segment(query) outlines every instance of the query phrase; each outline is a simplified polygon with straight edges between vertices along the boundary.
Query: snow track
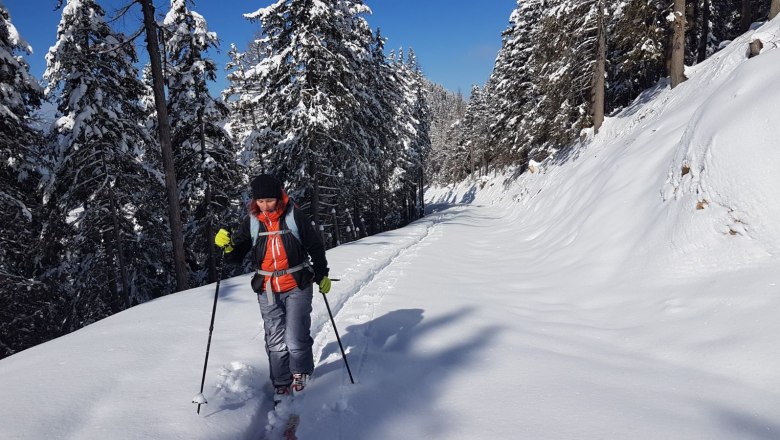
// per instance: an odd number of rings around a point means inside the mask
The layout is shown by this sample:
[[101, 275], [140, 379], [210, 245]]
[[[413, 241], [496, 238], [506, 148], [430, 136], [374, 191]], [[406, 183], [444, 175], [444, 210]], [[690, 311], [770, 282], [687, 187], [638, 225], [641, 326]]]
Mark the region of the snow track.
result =
[[[415, 250], [426, 244], [434, 234], [439, 224], [450, 216], [445, 213], [437, 213], [420, 220], [403, 229], [409, 242], [403, 247], [388, 246], [375, 251], [369, 256], [359, 259], [356, 265], [345, 270], [345, 275], [339, 279], [349, 287], [339, 293], [337, 302], [332, 300], [334, 295], [327, 295], [336, 321], [351, 323], [358, 321], [368, 321], [375, 318], [376, 307], [387, 293], [392, 290], [396, 281], [403, 273], [403, 269], [398, 269], [399, 265], [410, 264], [405, 261], [413, 255]], [[315, 337], [314, 349], [315, 357], [315, 366], [319, 364], [323, 348], [335, 338], [329, 318], [325, 316], [326, 320], [314, 319], [312, 333]], [[366, 352], [362, 351], [356, 364], [359, 370]], [[369, 269], [369, 276], [365, 276], [366, 265]], [[350, 275], [355, 272], [360, 274], [355, 277]], [[348, 315], [347, 319], [340, 319], [343, 315]], [[342, 286], [337, 283], [335, 291]]]
[[[415, 251], [430, 241], [441, 222], [451, 217], [456, 210], [451, 210], [446, 213], [435, 213], [399, 230], [364, 239], [359, 242], [340, 246], [340, 252], [347, 250], [352, 257], [350, 266], [338, 273], [339, 261], [331, 261], [331, 277], [340, 279], [327, 296], [331, 310], [339, 328], [369, 322], [376, 317], [376, 309], [386, 294], [392, 291], [397, 279], [403, 275], [403, 266], [409, 264], [408, 260], [416, 255]], [[345, 387], [351, 385], [339, 350], [330, 350], [323, 359], [322, 354], [330, 344], [336, 344], [331, 322], [320, 295], [315, 295], [312, 317], [312, 334], [315, 340], [313, 348], [315, 365], [313, 381], [307, 391], [318, 392], [313, 386], [318, 375], [318, 367], [324, 359], [331, 365], [336, 365], [343, 370], [338, 401], [344, 403], [336, 406], [346, 407], [347, 397]], [[367, 348], [366, 333], [360, 338], [352, 340], [352, 346], [361, 347], [357, 352], [351, 351], [346, 347], [354, 379], [359, 380], [361, 368], [365, 360]], [[287, 416], [277, 417], [271, 411], [267, 418], [267, 422], [258, 434], [250, 434], [248, 438], [276, 438], [282, 432], [278, 423], [286, 423]], [[301, 423], [305, 423], [312, 414], [302, 414]], [[295, 404], [299, 411], [305, 407], [302, 400]], [[360, 257], [367, 249], [372, 251], [370, 255]], [[392, 241], [392, 245], [380, 245], [386, 240]], [[259, 426], [255, 425], [249, 432], [258, 431]], [[323, 389], [319, 392], [333, 392], [333, 389]]]

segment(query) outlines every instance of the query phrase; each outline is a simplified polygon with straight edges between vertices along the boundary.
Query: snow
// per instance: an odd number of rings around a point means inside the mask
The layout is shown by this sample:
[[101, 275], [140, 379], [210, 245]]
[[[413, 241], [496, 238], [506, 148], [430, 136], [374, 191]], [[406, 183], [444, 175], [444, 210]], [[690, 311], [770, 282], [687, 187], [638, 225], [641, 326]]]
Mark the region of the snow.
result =
[[[33, 49], [31, 45], [25, 40], [21, 37], [18, 31], [14, 25], [9, 20], [5, 22], [5, 29], [8, 34], [8, 41], [12, 47], [17, 48], [26, 52], [29, 54], [33, 54]], [[1, 7], [5, 5], [0, 4]]]
[[[767, 41], [761, 56], [746, 59], [750, 32], [687, 73], [690, 79], [671, 91], [663, 82], [606, 122], [598, 134], [570, 151], [566, 162], [543, 161], [535, 173], [494, 175], [489, 179], [427, 190], [429, 216], [404, 228], [343, 245], [328, 252], [334, 286], [328, 298], [357, 383], [350, 384], [322, 298], [316, 297], [312, 316], [316, 370], [299, 405], [302, 415], [297, 436], [302, 439], [495, 438], [780, 439], [780, 355], [775, 338], [780, 330], [780, 222], [780, 163], [777, 114], [773, 106], [780, 94], [773, 85], [780, 62], [778, 20], [757, 29]], [[198, 394], [215, 285], [210, 285], [157, 299], [0, 361], [0, 439], [263, 438], [267, 425], [282, 423], [271, 412], [270, 389], [258, 308], [246, 275], [222, 280], [204, 393], [208, 402], [197, 415], [191, 399]]]

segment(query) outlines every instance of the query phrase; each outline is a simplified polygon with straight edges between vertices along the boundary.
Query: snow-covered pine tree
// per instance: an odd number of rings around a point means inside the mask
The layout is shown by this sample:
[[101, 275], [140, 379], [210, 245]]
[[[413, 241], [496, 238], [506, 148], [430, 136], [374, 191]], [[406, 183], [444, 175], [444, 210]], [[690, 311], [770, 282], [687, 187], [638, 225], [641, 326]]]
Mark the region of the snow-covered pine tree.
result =
[[[348, 60], [348, 75], [353, 76], [352, 80], [345, 83], [356, 102], [353, 115], [347, 120], [334, 143], [332, 153], [335, 159], [329, 167], [322, 170], [324, 177], [336, 176], [320, 180], [323, 184], [320, 194], [322, 203], [329, 203], [327, 222], [333, 226], [329, 230], [337, 244], [357, 239], [356, 228], [364, 229], [357, 215], [371, 199], [376, 177], [376, 149], [379, 145], [380, 136], [375, 129], [384, 110], [378, 102], [379, 96], [375, 88], [378, 64], [384, 61], [384, 57], [374, 60], [376, 39], [364, 16], [371, 11], [361, 0], [343, 0], [334, 2], [336, 16], [341, 23], [337, 28], [349, 42], [349, 46], [341, 49], [342, 56]], [[338, 189], [335, 194], [324, 186]]]
[[[561, 117], [556, 119], [555, 127], [562, 132], [560, 136], [553, 136], [559, 148], [577, 137], [582, 129], [594, 127], [594, 116], [599, 112], [603, 116], [603, 99], [597, 112], [594, 106], [594, 95], [604, 92], [594, 90], [594, 85], [600, 80], [594, 76], [604, 75], [603, 66], [599, 68], [599, 59], [603, 62], [604, 52], [604, 24], [608, 13], [604, 0], [586, 0], [582, 1], [563, 1], [561, 5], [551, 11], [560, 28], [563, 37], [561, 56], [555, 65], [555, 70], [548, 70], [554, 79], [547, 85], [547, 89], [562, 106]], [[555, 71], [565, 70], [559, 77], [555, 78]], [[603, 77], [599, 85], [603, 90]]]
[[426, 91], [430, 108], [431, 120], [430, 136], [431, 140], [431, 153], [426, 164], [426, 175], [434, 182], [440, 184], [450, 183], [455, 181], [449, 168], [451, 162], [450, 156], [455, 150], [458, 143], [456, 137], [458, 123], [464, 116], [467, 104], [460, 92], [454, 93], [435, 83], [427, 82]]
[[413, 49], [409, 48], [406, 59], [403, 58], [403, 50], [399, 50], [399, 59], [396, 65], [402, 93], [402, 101], [396, 116], [396, 125], [399, 125], [398, 131], [401, 149], [395, 165], [394, 177], [391, 183], [395, 193], [395, 205], [393, 210], [401, 215], [395, 226], [406, 224], [419, 217], [423, 206], [421, 189], [424, 181], [425, 160], [430, 154], [431, 143], [430, 136], [430, 112], [427, 100], [425, 80]]
[[210, 48], [218, 47], [217, 34], [208, 31], [205, 18], [188, 7], [189, 0], [171, 0], [170, 8], [163, 21], [164, 41], [167, 57], [168, 108], [180, 203], [187, 263], [190, 270], [190, 282], [196, 285], [217, 281], [216, 265], [217, 257], [213, 237], [220, 224], [236, 212], [235, 206], [241, 181], [232, 141], [223, 126], [229, 111], [223, 103], [212, 98], [206, 83], [216, 79], [216, 64], [204, 54]]
[[425, 86], [426, 81], [417, 60], [414, 50], [410, 48], [408, 54], [407, 66], [408, 78], [408, 91], [407, 98], [410, 110], [410, 122], [412, 126], [412, 131], [409, 144], [406, 153], [409, 160], [409, 166], [405, 171], [405, 190], [407, 202], [407, 223], [424, 215], [423, 191], [425, 180], [424, 172], [426, 160], [430, 154], [431, 143], [430, 136], [430, 113]]
[[392, 120], [393, 133], [392, 142], [386, 146], [387, 153], [381, 167], [386, 186], [387, 196], [382, 210], [384, 214], [382, 221], [386, 228], [395, 228], [406, 224], [409, 220], [410, 183], [414, 181], [409, 172], [414, 169], [416, 159], [414, 155], [413, 144], [417, 129], [417, 121], [413, 117], [416, 98], [416, 82], [414, 66], [410, 65], [404, 55], [404, 50], [399, 48], [398, 52], [391, 52], [389, 59], [390, 65], [394, 69], [398, 84], [399, 99], [395, 108]]
[[751, 23], [755, 21], [764, 19], [768, 16], [771, 2], [767, 0], [710, 0], [712, 8], [712, 18], [713, 26], [712, 30], [714, 43], [718, 45], [722, 42], [732, 40], [746, 31]]
[[[271, 142], [264, 138], [269, 134], [265, 123], [267, 119], [262, 112], [263, 108], [259, 105], [258, 98], [266, 87], [257, 76], [257, 72], [252, 68], [260, 61], [262, 50], [260, 41], [252, 40], [246, 52], [239, 52], [234, 43], [228, 53], [229, 60], [226, 66], [228, 85], [222, 94], [222, 98], [229, 110], [229, 120], [227, 124], [227, 129], [241, 154], [238, 161], [242, 166], [256, 174], [266, 173], [266, 168], [265, 160], [268, 154], [267, 148]], [[249, 174], [245, 180], [242, 186], [247, 187]]]
[[693, 65], [704, 60], [708, 55], [708, 47], [712, 37], [710, 20], [712, 11], [710, 0], [696, 0], [689, 2], [687, 9], [687, 15], [686, 20], [688, 24], [685, 37], [685, 63], [688, 65]]
[[168, 213], [175, 277], [178, 291], [186, 289], [189, 284], [188, 270], [186, 266], [186, 260], [178, 193], [178, 187], [174, 161], [169, 118], [165, 93], [165, 83], [160, 50], [161, 45], [158, 34], [160, 30], [155, 17], [155, 8], [152, 0], [135, 0], [141, 7], [143, 18], [143, 31], [146, 36], [146, 48], [149, 55], [149, 69], [151, 76], [157, 122], [157, 138], [159, 142], [168, 207]]
[[[142, 164], [148, 174], [153, 177], [146, 182], [145, 190], [138, 194], [138, 205], [144, 208], [135, 212], [137, 239], [137, 246], [144, 251], [136, 271], [133, 303], [142, 302], [175, 292], [177, 288], [171, 241], [167, 239], [171, 235], [165, 184], [165, 178], [162, 172], [163, 168], [162, 152], [158, 137], [151, 135], [150, 143], [143, 153]], [[147, 64], [142, 73], [143, 90], [140, 100], [145, 126], [149, 133], [158, 133], [158, 122], [153, 87], [151, 66]]]
[[492, 118], [488, 113], [489, 109], [488, 104], [491, 94], [484, 88], [474, 85], [471, 90], [470, 98], [460, 128], [460, 144], [462, 148], [459, 155], [452, 158], [462, 163], [462, 167], [471, 179], [476, 179], [480, 172], [480, 167], [486, 163], [489, 152], [487, 147], [489, 136], [490, 125]]
[[360, 0], [343, 0], [328, 2], [313, 2], [309, 0], [282, 0], [245, 16], [261, 23], [263, 35], [260, 43], [264, 50], [264, 57], [253, 69], [259, 82], [268, 86], [256, 97], [270, 129], [268, 148], [268, 171], [283, 178], [303, 207], [309, 209], [316, 224], [322, 225], [324, 218], [336, 205], [335, 200], [339, 189], [336, 182], [349, 156], [346, 152], [351, 146], [341, 141], [348, 129], [348, 123], [356, 114], [359, 99], [354, 95], [356, 74], [366, 63], [370, 43], [361, 32], [356, 32], [355, 19], [369, 10]]
[[610, 61], [608, 69], [609, 85], [607, 92], [607, 108], [611, 110], [628, 105], [644, 90], [654, 85], [658, 80], [666, 75], [666, 50], [669, 33], [665, 18], [669, 13], [668, 4], [652, 0], [629, 0], [615, 11], [609, 24], [608, 57]]
[[347, 234], [355, 238], [383, 231], [382, 220], [386, 209], [388, 169], [390, 168], [392, 150], [396, 145], [394, 122], [394, 111], [403, 98], [396, 72], [386, 59], [384, 52], [384, 39], [378, 29], [375, 35], [366, 34], [372, 39], [370, 57], [364, 68], [357, 72], [359, 86], [362, 91], [356, 95], [359, 102], [358, 112], [346, 134], [351, 138], [343, 140], [359, 147], [355, 149], [359, 154], [353, 168], [343, 170], [350, 180], [346, 184], [345, 196], [339, 200], [348, 207], [348, 216], [343, 220], [351, 225]]
[[534, 66], [530, 61], [537, 48], [537, 40], [543, 37], [539, 32], [541, 18], [548, 10], [547, 4], [542, 0], [519, 0], [510, 17], [508, 27], [503, 33], [502, 47], [499, 52], [489, 81], [492, 85], [490, 92], [489, 104], [493, 119], [491, 126], [491, 142], [495, 147], [502, 163], [526, 162], [531, 146], [528, 137], [528, 129], [524, 128], [531, 122], [527, 111], [536, 100], [539, 81], [537, 72], [533, 70]]
[[564, 0], [544, 13], [539, 26], [531, 37], [537, 45], [529, 60], [529, 68], [533, 70], [534, 95], [525, 108], [525, 114], [539, 115], [522, 125], [524, 138], [528, 140], [528, 158], [538, 160], [545, 158], [555, 151], [570, 144], [590, 122], [588, 109], [593, 59], [583, 45], [587, 45], [592, 37], [587, 31], [593, 29], [585, 25], [591, 16], [592, 0], [581, 2]]
[[135, 50], [122, 34], [114, 32], [106, 23], [104, 10], [92, 0], [69, 0], [64, 7], [57, 34], [57, 41], [47, 54], [47, 94], [58, 106], [58, 117], [52, 129], [51, 174], [46, 183], [47, 212], [52, 225], [44, 234], [63, 242], [67, 250], [58, 272], [70, 280], [69, 307], [65, 330], [72, 330], [127, 307], [133, 302], [136, 267], [143, 263], [144, 250], [137, 247], [135, 213], [143, 209], [139, 204], [139, 188], [145, 188], [152, 177], [141, 164], [143, 149], [151, 139], [143, 124], [144, 117], [140, 104], [143, 85], [137, 78]]
[[32, 113], [41, 104], [42, 89], [30, 72], [22, 54], [32, 52], [30, 45], [22, 38], [12, 22], [8, 9], [0, 2], [0, 359], [59, 335], [58, 316], [61, 303], [57, 289], [51, 289], [41, 281], [41, 244], [40, 236], [42, 213], [37, 182], [39, 178], [39, 149], [42, 142], [41, 134], [31, 127]]

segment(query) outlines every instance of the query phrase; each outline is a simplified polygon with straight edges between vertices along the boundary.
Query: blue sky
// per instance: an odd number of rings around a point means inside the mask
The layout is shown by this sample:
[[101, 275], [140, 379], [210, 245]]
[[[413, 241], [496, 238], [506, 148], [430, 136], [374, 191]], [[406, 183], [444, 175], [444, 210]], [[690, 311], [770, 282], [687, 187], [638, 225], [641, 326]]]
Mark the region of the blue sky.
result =
[[[365, 0], [374, 13], [366, 18], [373, 29], [379, 27], [387, 42], [387, 50], [412, 47], [427, 77], [453, 91], [461, 90], [467, 96], [472, 84], [483, 84], [491, 72], [496, 55], [501, 45], [501, 32], [506, 28], [510, 14], [516, 4], [516, 0]], [[258, 25], [245, 20], [242, 15], [271, 4], [273, 0], [198, 0], [193, 9], [205, 16], [211, 30], [217, 32], [221, 41], [220, 52], [209, 53], [220, 67], [218, 82], [210, 87], [217, 93], [225, 87], [224, 70], [230, 43], [235, 43], [242, 51], [258, 29]], [[40, 78], [45, 70], [45, 54], [56, 38], [56, 28], [62, 12], [53, 10], [57, 0], [1, 0], [9, 9], [12, 20], [22, 36], [32, 45], [35, 55], [28, 57], [32, 73]], [[140, 7], [135, 6], [128, 16], [118, 22], [116, 27], [130, 33], [141, 23]], [[110, 14], [130, 0], [98, 0]], [[165, 11], [170, 3], [166, 0], [154, 0], [159, 11]]]

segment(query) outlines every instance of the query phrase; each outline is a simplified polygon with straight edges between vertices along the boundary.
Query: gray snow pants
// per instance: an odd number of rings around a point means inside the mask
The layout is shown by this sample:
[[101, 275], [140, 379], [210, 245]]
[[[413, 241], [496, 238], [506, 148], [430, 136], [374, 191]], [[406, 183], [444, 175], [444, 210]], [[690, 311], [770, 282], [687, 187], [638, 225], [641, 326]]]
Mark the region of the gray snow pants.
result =
[[295, 288], [285, 293], [276, 293], [275, 304], [269, 305], [266, 293], [257, 294], [264, 325], [265, 337], [265, 346], [269, 361], [270, 376], [273, 386], [282, 386], [291, 384], [293, 373], [311, 374], [314, 368], [312, 348], [313, 340], [310, 334], [313, 291], [313, 284], [303, 289]]

